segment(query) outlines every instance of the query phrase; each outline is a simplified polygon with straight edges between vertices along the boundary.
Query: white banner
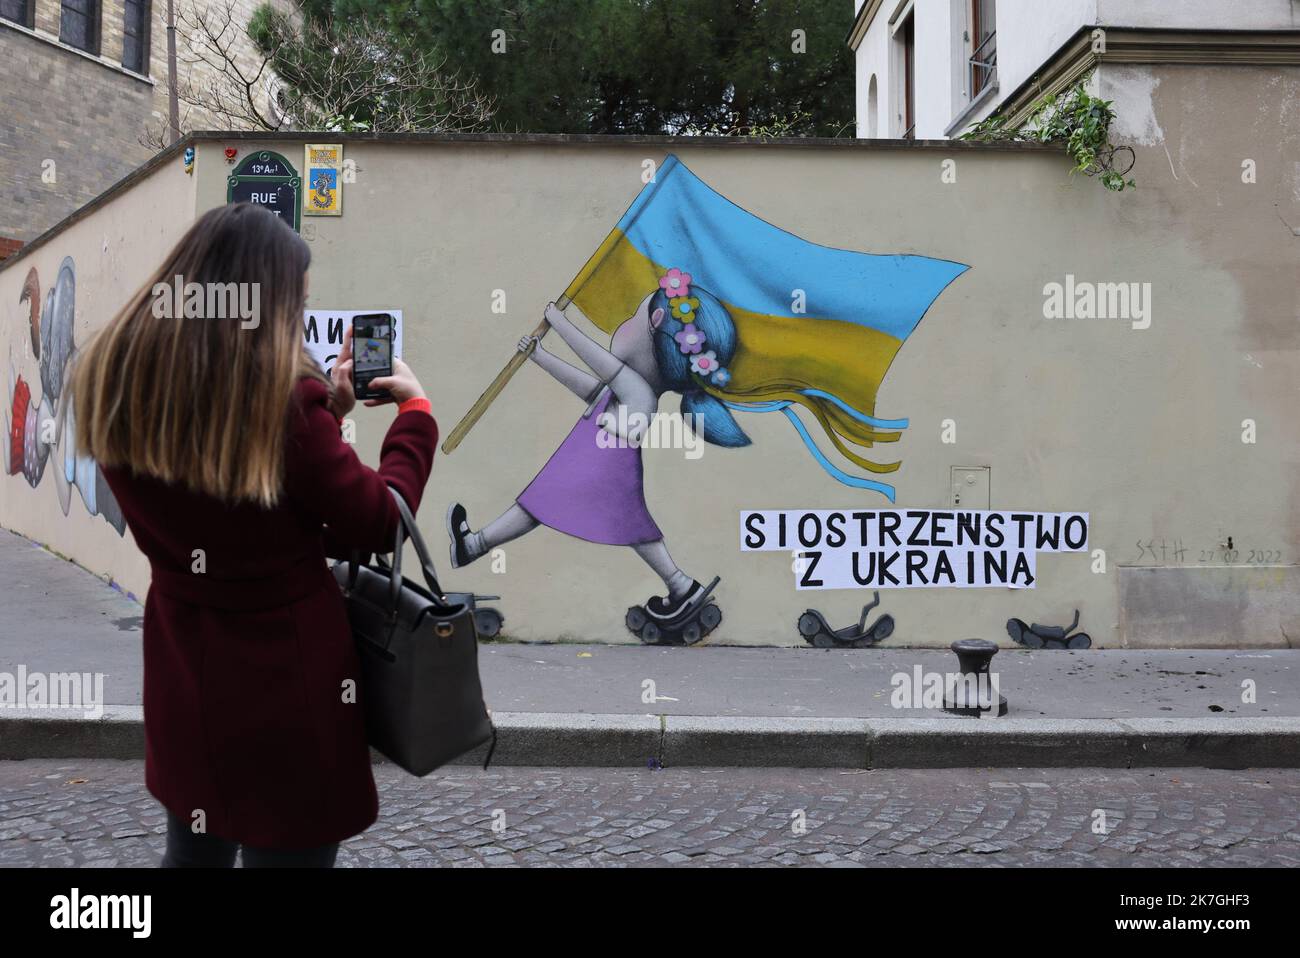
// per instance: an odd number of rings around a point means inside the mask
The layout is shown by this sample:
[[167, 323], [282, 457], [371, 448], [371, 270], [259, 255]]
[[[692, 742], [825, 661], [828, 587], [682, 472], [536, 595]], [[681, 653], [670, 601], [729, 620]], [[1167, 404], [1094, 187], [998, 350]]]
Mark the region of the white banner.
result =
[[1034, 588], [1037, 552], [1087, 552], [1089, 513], [1048, 513], [960, 510], [755, 510], [740, 513], [741, 551], [789, 551], [797, 589], [976, 587]]

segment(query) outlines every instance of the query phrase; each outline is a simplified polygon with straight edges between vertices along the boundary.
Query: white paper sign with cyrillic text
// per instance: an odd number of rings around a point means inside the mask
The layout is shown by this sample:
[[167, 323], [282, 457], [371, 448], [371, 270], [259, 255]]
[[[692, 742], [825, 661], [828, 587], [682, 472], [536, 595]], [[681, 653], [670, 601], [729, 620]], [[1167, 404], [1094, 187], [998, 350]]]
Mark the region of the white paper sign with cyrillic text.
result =
[[394, 309], [364, 309], [348, 310], [326, 309], [306, 309], [304, 313], [304, 342], [308, 352], [329, 376], [343, 342], [344, 331], [350, 327], [354, 316], [383, 313], [393, 317], [393, 358], [402, 358], [402, 311]]

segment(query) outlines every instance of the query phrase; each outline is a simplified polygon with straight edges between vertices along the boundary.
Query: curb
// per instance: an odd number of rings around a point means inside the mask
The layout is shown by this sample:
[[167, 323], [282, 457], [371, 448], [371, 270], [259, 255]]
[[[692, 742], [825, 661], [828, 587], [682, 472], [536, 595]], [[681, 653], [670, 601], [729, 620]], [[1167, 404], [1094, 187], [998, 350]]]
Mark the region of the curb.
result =
[[[1104, 767], [1300, 768], [1300, 718], [1142, 719], [985, 719], [929, 718], [883, 719], [674, 716], [568, 713], [495, 712], [498, 739], [494, 765], [548, 767], [810, 767], [829, 768]], [[40, 710], [8, 710], [0, 715], [0, 760], [83, 758], [141, 760], [144, 756], [143, 708], [136, 706], [107, 706], [101, 718], [56, 715]], [[458, 765], [481, 764], [486, 747], [459, 758]]]

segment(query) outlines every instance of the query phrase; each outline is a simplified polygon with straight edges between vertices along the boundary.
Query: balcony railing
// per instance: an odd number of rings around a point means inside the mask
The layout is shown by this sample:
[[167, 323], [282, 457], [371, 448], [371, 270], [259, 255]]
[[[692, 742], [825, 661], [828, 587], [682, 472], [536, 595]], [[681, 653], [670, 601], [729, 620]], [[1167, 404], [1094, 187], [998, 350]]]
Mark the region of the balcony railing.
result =
[[970, 80], [970, 95], [972, 99], [981, 92], [996, 81], [997, 53], [996, 30], [987, 36], [974, 51], [969, 60]]

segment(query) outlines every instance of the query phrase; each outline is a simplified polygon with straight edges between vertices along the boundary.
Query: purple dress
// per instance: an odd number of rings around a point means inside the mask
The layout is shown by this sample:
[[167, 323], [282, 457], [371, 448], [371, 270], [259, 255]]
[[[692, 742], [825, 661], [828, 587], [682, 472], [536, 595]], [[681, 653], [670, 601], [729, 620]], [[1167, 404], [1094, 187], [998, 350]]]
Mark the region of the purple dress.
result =
[[[600, 427], [599, 419], [611, 402], [613, 394], [606, 388], [604, 398], [598, 400], [592, 411], [581, 419], [516, 502], [537, 521], [556, 530], [597, 544], [628, 545], [659, 540], [663, 536], [644, 503], [643, 470], [640, 448], [613, 444], [623, 441]], [[607, 448], [597, 444], [600, 433]]]

